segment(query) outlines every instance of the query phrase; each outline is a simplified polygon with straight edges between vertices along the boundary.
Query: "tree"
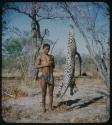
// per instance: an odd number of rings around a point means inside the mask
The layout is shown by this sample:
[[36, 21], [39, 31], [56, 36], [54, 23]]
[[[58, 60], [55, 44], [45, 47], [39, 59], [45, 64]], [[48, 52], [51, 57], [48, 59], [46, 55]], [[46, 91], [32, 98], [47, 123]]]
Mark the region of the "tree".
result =
[[[108, 11], [105, 9], [105, 5], [99, 4], [101, 3], [89, 3], [85, 5], [85, 3], [82, 3], [80, 4], [76, 2], [77, 3], [70, 3], [72, 4], [67, 3], [61, 4], [61, 7], [66, 11], [73, 21], [76, 27], [79, 29], [80, 33], [83, 37], [85, 41], [86, 45], [87, 48], [95, 64], [98, 69], [99, 73], [101, 77], [104, 81], [105, 85], [106, 84], [108, 88], [109, 86], [109, 60], [108, 51], [105, 50], [108, 49], [104, 47], [106, 47], [105, 44], [109, 42], [105, 39], [105, 37], [104, 33], [102, 30], [101, 32], [97, 29], [103, 28], [102, 27], [103, 24], [104, 26], [104, 22], [103, 22], [100, 28], [99, 28], [95, 25], [98, 25], [98, 22], [96, 21], [98, 17], [98, 13], [102, 6], [104, 7], [104, 13], [108, 13]], [[93, 8], [92, 9], [97, 10], [93, 12], [96, 14], [93, 14], [92, 11], [90, 16], [90, 9], [89, 5], [92, 5]], [[98, 60], [96, 59], [96, 55], [99, 55], [100, 60]], [[87, 9], [85, 13], [84, 7], [86, 6], [88, 10]], [[108, 37], [108, 32], [106, 34]], [[91, 41], [90, 39], [92, 39], [92, 43]], [[108, 16], [110, 14], [106, 15]], [[91, 21], [88, 20], [91, 19]], [[108, 27], [107, 27], [108, 29], [110, 28]], [[108, 8], [107, 5], [106, 7]], [[83, 7], [83, 11], [82, 9]], [[103, 14], [102, 16], [104, 16]], [[102, 37], [103, 35], [103, 39]], [[105, 25], [106, 27], [106, 24]]]
[[9, 40], [9, 39], [5, 41], [2, 46], [2, 54], [3, 52], [2, 57], [3, 60], [1, 61], [3, 62], [2, 64], [4, 69], [8, 69], [12, 71], [13, 71], [13, 69], [19, 70], [23, 79], [25, 78], [25, 74], [26, 74], [28, 70], [27, 69], [27, 65], [26, 58], [23, 52], [24, 47], [23, 45], [23, 41], [22, 43], [21, 39], [13, 39]]
[[[97, 69], [98, 69], [99, 74], [107, 87], [109, 93], [110, 85], [109, 76], [111, 75], [109, 74], [110, 68], [110, 61], [109, 56], [110, 54], [108, 50], [109, 50], [109, 29], [109, 8], [107, 4], [103, 3], [99, 3], [95, 2], [96, 3], [90, 3], [90, 2], [87, 4], [83, 3], [83, 2], [79, 4], [80, 3], [74, 2], [76, 3], [66, 3], [66, 2], [61, 4], [61, 7], [66, 11], [73, 21], [75, 26], [77, 27], [85, 42], [90, 55], [93, 60], [94, 64], [95, 64]], [[100, 18], [103, 17], [103, 19], [100, 23], [100, 28], [98, 22], [99, 12], [101, 12], [100, 17]], [[110, 100], [108, 96], [107, 97], [107, 110], [109, 110], [109, 100]], [[91, 13], [90, 9], [94, 10]], [[85, 10], [84, 6], [85, 7], [86, 5], [86, 10]], [[96, 58], [97, 56], [98, 54], [98, 58]], [[103, 20], [106, 19], [108, 20]]]
[[[26, 3], [22, 3], [21, 6], [17, 3], [13, 2], [14, 3], [5, 3], [3, 7], [3, 10], [4, 14], [8, 12], [9, 11], [14, 11], [25, 15], [29, 17], [32, 21], [31, 26], [32, 30], [32, 34], [31, 47], [29, 47], [31, 51], [29, 52], [31, 52], [29, 58], [28, 57], [29, 61], [28, 61], [29, 63], [28, 65], [29, 69], [28, 71], [29, 73], [30, 76], [31, 74], [32, 69], [35, 67], [35, 62], [36, 58], [38, 55], [42, 45], [46, 40], [45, 41], [45, 37], [48, 33], [48, 31], [49, 30], [45, 29], [43, 36], [41, 32], [40, 22], [46, 20], [48, 20], [59, 19], [63, 17], [59, 15], [58, 16], [59, 12], [54, 11], [56, 10], [56, 6], [52, 4], [50, 2], [50, 4], [38, 2]], [[53, 7], [55, 6], [55, 8]]]

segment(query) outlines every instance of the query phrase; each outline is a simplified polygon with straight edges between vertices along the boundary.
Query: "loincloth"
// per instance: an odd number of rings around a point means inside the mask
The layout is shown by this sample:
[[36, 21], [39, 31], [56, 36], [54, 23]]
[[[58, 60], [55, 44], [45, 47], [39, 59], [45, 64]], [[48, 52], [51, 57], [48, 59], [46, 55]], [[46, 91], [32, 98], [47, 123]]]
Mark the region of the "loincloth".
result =
[[40, 79], [42, 79], [46, 82], [45, 83], [49, 84], [53, 84], [54, 82], [54, 77], [47, 76], [43, 75], [42, 76], [41, 74]]

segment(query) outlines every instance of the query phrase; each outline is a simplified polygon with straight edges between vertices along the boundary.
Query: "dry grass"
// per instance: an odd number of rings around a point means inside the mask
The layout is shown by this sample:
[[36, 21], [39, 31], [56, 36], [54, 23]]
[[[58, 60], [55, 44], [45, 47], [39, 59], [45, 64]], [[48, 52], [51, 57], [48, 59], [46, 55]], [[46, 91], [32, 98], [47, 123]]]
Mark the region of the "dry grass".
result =
[[100, 77], [96, 69], [92, 68], [94, 69], [90, 68], [89, 72], [92, 73], [93, 77], [97, 79], [100, 79]]
[[[2, 82], [2, 89], [4, 92], [8, 92], [10, 94], [14, 96], [14, 98], [18, 98], [28, 96], [28, 94], [24, 92], [19, 89], [18, 88], [22, 86], [25, 86], [33, 89], [34, 88], [40, 88], [40, 85], [38, 81], [29, 82], [29, 80], [21, 81], [23, 80], [18, 80], [14, 79], [10, 80], [3, 79]], [[63, 72], [65, 72], [61, 69], [55, 69], [54, 72], [55, 83], [59, 83], [57, 82], [60, 81], [63, 77]], [[99, 79], [99, 76], [96, 70], [94, 69], [88, 69], [90, 70], [86, 73], [90, 75], [91, 73], [92, 75], [90, 76], [93, 76], [93, 78], [98, 79]], [[14, 74], [18, 75], [17, 74], [17, 72], [13, 73], [15, 72], [13, 72], [12, 76], [11, 73], [7, 71], [3, 71], [5, 78], [8, 74], [8, 77], [12, 77], [13, 75]], [[11, 97], [7, 95], [3, 94], [2, 99], [5, 100], [10, 99]], [[75, 73], [76, 76], [80, 75], [79, 74], [79, 69], [77, 66]], [[81, 82], [80, 79], [81, 81], [80, 77], [78, 80], [79, 82], [77, 83]], [[19, 77], [21, 75], [19, 74], [18, 74]]]
[[[3, 80], [2, 83], [2, 99], [3, 101], [8, 99], [15, 98], [15, 99], [18, 98], [28, 96], [28, 94], [24, 92], [23, 92], [18, 88], [23, 85], [22, 81], [20, 80]], [[9, 95], [4, 94], [6, 93], [9, 94]], [[9, 96], [10, 94], [12, 96]]]
[[11, 106], [9, 107], [2, 108], [2, 116], [3, 118], [7, 116], [11, 116], [12, 112], [12, 107]]
[[79, 117], [75, 117], [70, 120], [71, 123], [100, 123], [104, 122], [103, 118], [99, 116], [96, 115], [95, 117], [91, 118], [84, 118], [86, 119]]
[[[2, 95], [2, 99], [3, 101], [8, 100], [8, 99], [15, 98], [16, 99], [21, 97], [25, 97], [29, 95], [27, 93], [23, 92], [24, 91], [18, 90], [17, 88], [11, 88], [10, 91], [8, 91], [7, 93], [10, 94], [11, 96], [9, 96], [4, 94]], [[11, 96], [13, 96], [11, 97]], [[4, 90], [5, 91], [5, 90]]]
[[13, 71], [2, 69], [2, 77], [21, 77], [21, 75], [19, 71]]
[[[39, 85], [37, 81], [36, 83], [34, 82], [30, 83], [29, 81], [25, 81], [25, 82], [21, 80], [3, 80], [2, 90], [7, 91], [11, 94], [15, 96], [15, 99], [23, 97], [28, 96], [28, 94], [20, 90], [22, 86], [32, 88], [36, 88], [41, 86]], [[17, 106], [17, 108], [14, 108], [10, 106], [6, 107], [3, 107], [2, 110], [2, 115], [6, 122], [7, 121], [19, 121], [23, 120], [23, 122], [25, 117], [28, 120], [38, 120], [36, 116], [35, 118], [35, 112], [34, 114], [30, 113], [28, 115], [25, 111], [27, 110], [27, 107], [24, 111], [20, 106], [20, 110]], [[68, 122], [75, 123], [95, 123], [93, 122], [99, 123], [103, 122], [104, 119], [103, 115], [95, 114], [94, 114], [92, 118], [88, 116], [89, 117], [86, 117], [85, 116], [86, 111], [83, 116], [85, 117], [83, 117], [82, 117], [76, 113], [75, 117], [74, 114], [77, 111], [82, 110], [77, 108], [74, 110], [70, 110], [72, 114], [73, 118], [71, 117], [67, 120], [71, 120]], [[82, 76], [76, 80], [76, 84], [78, 83], [79, 86], [87, 87], [85, 85], [89, 83], [90, 84], [92, 85], [98, 83], [97, 85], [100, 84], [102, 84], [101, 80], [93, 78], [85, 77]], [[57, 113], [61, 113], [63, 116], [67, 111], [67, 107], [65, 103], [64, 103], [56, 107], [56, 106], [54, 107], [55, 109], [53, 113], [53, 115], [57, 115]], [[59, 71], [55, 70], [54, 73], [55, 78], [55, 82], [57, 82], [61, 79], [63, 75], [63, 71]], [[106, 99], [102, 98], [94, 103], [94, 105], [105, 105], [106, 101]], [[48, 120], [52, 120], [49, 118], [51, 117], [46, 115], [46, 117], [49, 119], [44, 119], [43, 117], [38, 115], [40, 110], [37, 113], [38, 118], [39, 116], [39, 120], [43, 121], [43, 119], [47, 121]], [[3, 94], [2, 99], [5, 103], [5, 101], [11, 99], [11, 97], [4, 95]], [[32, 103], [32, 107], [28, 107], [28, 111], [30, 108], [32, 113], [32, 108], [35, 111], [33, 104]], [[58, 87], [58, 84], [57, 85]], [[80, 85], [81, 84], [83, 85]], [[57, 119], [58, 121], [58, 118]], [[59, 119], [60, 121], [60, 118]]]

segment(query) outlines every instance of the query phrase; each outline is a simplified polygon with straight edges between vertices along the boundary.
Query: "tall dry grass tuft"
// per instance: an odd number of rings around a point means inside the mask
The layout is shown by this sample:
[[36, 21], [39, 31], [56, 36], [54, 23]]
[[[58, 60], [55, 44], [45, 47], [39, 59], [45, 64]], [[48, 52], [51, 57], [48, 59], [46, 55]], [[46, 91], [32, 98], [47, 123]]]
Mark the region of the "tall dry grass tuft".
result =
[[97, 70], [93, 68], [90, 68], [89, 72], [92, 73], [93, 77], [96, 79], [100, 79], [100, 78], [99, 74]]
[[[10, 90], [7, 90], [3, 88], [2, 91], [2, 101], [4, 101], [12, 98], [16, 99], [21, 97], [25, 97], [29, 95], [28, 94], [13, 86], [11, 87], [10, 88]], [[9, 88], [8, 88], [8, 89], [9, 89]]]

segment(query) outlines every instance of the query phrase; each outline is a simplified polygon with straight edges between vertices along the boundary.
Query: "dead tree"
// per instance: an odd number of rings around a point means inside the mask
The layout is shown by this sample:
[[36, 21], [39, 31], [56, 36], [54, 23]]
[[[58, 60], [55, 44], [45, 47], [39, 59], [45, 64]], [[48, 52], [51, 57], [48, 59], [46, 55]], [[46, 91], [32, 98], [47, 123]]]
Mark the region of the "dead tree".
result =
[[[102, 3], [97, 3], [97, 4], [95, 3], [98, 7], [96, 14], [95, 12], [94, 20], [93, 18], [90, 20], [84, 11], [85, 10], [81, 10], [81, 7], [80, 7], [75, 4], [79, 4], [77, 3], [73, 4], [75, 5], [75, 11], [73, 13], [72, 9], [71, 11], [69, 6], [68, 3], [65, 3], [64, 6], [65, 11], [67, 12], [73, 21], [75, 25], [78, 29], [80, 33], [84, 39], [84, 40], [86, 44], [86, 46], [94, 63], [95, 64], [97, 69], [98, 69], [99, 74], [107, 87], [107, 92], [110, 92], [110, 81], [109, 79], [110, 73], [109, 73], [110, 71], [109, 52], [108, 48], [110, 47], [108, 47], [106, 52], [104, 48], [105, 47], [105, 43], [104, 45], [101, 43], [105, 42], [106, 44], [106, 42], [105, 38], [108, 36], [104, 37], [106, 33], [102, 32], [104, 30], [102, 30], [104, 26], [104, 24], [98, 29], [97, 28], [97, 32], [95, 28], [96, 28], [96, 20], [98, 15], [99, 9], [101, 9], [103, 5], [103, 9], [105, 8], [103, 4], [102, 6]], [[84, 30], [86, 29], [86, 32], [91, 33], [92, 40], [94, 41], [93, 43], [97, 45], [94, 48], [93, 44], [91, 45], [87, 35]], [[110, 98], [108, 96], [107, 99], [107, 113], [109, 114], [108, 112], [110, 108], [110, 104], [109, 102]], [[81, 25], [80, 22], [81, 19], [78, 20], [79, 17], [81, 17], [82, 15], [82, 19], [84, 19], [86, 20], [86, 24]], [[80, 16], [78, 16], [77, 17], [75, 12], [76, 11], [79, 12]], [[88, 13], [88, 14], [90, 18], [90, 14], [88, 6], [87, 5]], [[103, 38], [102, 39], [99, 37], [103, 36]], [[98, 55], [99, 58], [97, 58], [97, 53]], [[94, 7], [94, 3], [91, 3], [93, 5]], [[106, 27], [108, 25], [106, 24], [105, 24]], [[107, 41], [108, 44], [110, 42], [108, 41]], [[106, 13], [108, 13], [107, 11], [106, 9]], [[96, 49], [96, 50], [93, 49], [97, 48]], [[94, 10], [96, 10], [95, 8]], [[85, 26], [87, 27], [84, 27]], [[109, 30], [109, 27], [108, 28]]]
[[80, 70], [79, 76], [81, 76], [82, 70], [82, 59], [79, 52], [76, 52], [76, 56], [78, 56], [79, 64], [79, 72]]
[[[80, 23], [78, 21], [78, 17], [76, 17], [75, 13], [72, 12], [69, 7], [67, 3], [65, 3], [64, 6], [65, 11], [69, 14], [75, 25], [79, 30], [85, 41], [86, 45], [87, 48], [95, 64], [98, 69], [100, 75], [107, 87], [109, 87], [109, 69], [106, 73], [106, 71], [104, 67], [104, 63], [102, 63], [102, 58], [101, 61], [98, 61], [96, 58], [95, 52], [94, 52], [92, 47], [91, 46], [86, 34], [85, 33], [81, 27]], [[94, 30], [92, 30], [92, 34], [93, 40], [97, 41], [96, 40], [96, 38]], [[93, 24], [92, 27], [90, 28], [93, 28]], [[108, 66], [107, 69], [109, 66], [108, 64]], [[104, 59], [103, 61], [105, 61]]]
[[29, 59], [30, 59], [29, 64], [29, 72], [30, 80], [32, 77], [32, 71], [33, 71], [35, 67], [35, 63], [37, 55], [38, 55], [39, 49], [41, 47], [40, 44], [40, 37], [41, 39], [40, 30], [40, 26], [36, 18], [36, 3], [34, 2], [32, 2], [32, 10], [31, 14], [32, 18], [31, 26], [32, 30], [32, 42], [31, 40], [32, 44], [31, 48], [32, 52]]
[[[55, 10], [55, 12], [52, 10], [56, 9], [51, 6], [51, 5], [49, 6], [50, 2], [49, 4], [47, 3], [32, 2], [31, 4], [29, 3], [26, 3], [24, 6], [26, 7], [21, 6], [21, 7], [16, 5], [16, 3], [12, 4], [10, 3], [6, 3], [3, 8], [3, 12], [7, 12], [7, 10], [12, 10], [21, 14], [25, 14], [24, 15], [29, 17], [32, 21], [31, 25], [32, 31], [32, 38], [31, 43], [32, 43], [30, 47], [29, 45], [29, 48], [31, 52], [31, 54], [29, 55], [25, 55], [28, 56], [28, 72], [27, 76], [30, 76], [31, 78], [31, 72], [32, 70], [35, 66], [35, 62], [36, 58], [38, 55], [45, 38], [47, 33], [47, 31], [45, 28], [43, 35], [42, 34], [40, 30], [41, 29], [40, 26], [40, 22], [44, 20], [50, 20], [59, 19], [63, 18], [63, 17], [57, 14]], [[29, 4], [31, 5], [31, 7], [27, 5]], [[44, 14], [41, 13], [46, 13], [46, 15]]]

